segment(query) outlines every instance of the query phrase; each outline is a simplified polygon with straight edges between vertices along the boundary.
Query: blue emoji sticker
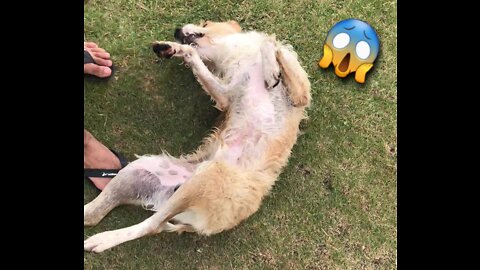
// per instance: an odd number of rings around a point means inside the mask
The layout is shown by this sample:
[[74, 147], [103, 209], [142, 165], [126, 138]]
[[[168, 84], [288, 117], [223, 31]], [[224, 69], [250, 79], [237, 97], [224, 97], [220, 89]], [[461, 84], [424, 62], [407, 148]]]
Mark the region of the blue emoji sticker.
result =
[[323, 68], [328, 68], [331, 63], [333, 63], [336, 75], [342, 78], [355, 71], [355, 80], [359, 83], [364, 83], [366, 74], [373, 66], [373, 63], [378, 55], [379, 51], [379, 39], [374, 29], [366, 22], [355, 19], [348, 19], [340, 22], [333, 26], [327, 35], [326, 42], [324, 46], [324, 54], [318, 65]]

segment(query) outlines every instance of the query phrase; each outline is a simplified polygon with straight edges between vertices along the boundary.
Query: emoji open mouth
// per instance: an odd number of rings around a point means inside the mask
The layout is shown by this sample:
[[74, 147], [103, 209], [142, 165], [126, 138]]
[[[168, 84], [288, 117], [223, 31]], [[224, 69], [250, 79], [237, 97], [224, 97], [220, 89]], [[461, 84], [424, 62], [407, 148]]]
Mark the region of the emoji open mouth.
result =
[[346, 72], [349, 66], [350, 58], [350, 53], [347, 53], [345, 57], [343, 58], [338, 67], [340, 72]]

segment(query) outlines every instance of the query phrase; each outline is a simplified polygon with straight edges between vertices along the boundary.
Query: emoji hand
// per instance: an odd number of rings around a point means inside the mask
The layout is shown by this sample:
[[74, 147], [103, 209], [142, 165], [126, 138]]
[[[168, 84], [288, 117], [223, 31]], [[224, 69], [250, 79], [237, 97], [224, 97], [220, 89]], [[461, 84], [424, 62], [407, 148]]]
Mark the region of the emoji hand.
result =
[[333, 65], [335, 73], [338, 77], [342, 78], [346, 77], [351, 73], [355, 73], [355, 78], [356, 82], [361, 84], [365, 83], [367, 73], [373, 66], [373, 64], [379, 53], [380, 45], [378, 37], [374, 29], [366, 22], [356, 19], [349, 19], [338, 22], [330, 29], [327, 35], [324, 46], [324, 53], [323, 58], [319, 61], [319, 66], [326, 69], [331, 65]]
[[319, 66], [323, 68], [327, 68], [330, 64], [331, 63], [333, 58], [333, 54], [332, 51], [328, 45], [324, 45], [324, 54], [322, 58], [319, 63]]
[[366, 74], [373, 66], [373, 64], [363, 64], [356, 70], [355, 75], [355, 80], [359, 83], [363, 83], [365, 82], [365, 78]]

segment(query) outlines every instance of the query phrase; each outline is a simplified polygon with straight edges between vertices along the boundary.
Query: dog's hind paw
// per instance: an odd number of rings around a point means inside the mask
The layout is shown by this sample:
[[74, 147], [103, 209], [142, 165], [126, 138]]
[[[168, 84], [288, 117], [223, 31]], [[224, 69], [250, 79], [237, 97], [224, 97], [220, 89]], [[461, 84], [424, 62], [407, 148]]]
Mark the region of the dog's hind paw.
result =
[[118, 241], [119, 235], [114, 231], [105, 231], [107, 232], [100, 233], [93, 236], [84, 241], [84, 250], [93, 252], [98, 253], [102, 252], [119, 244]]

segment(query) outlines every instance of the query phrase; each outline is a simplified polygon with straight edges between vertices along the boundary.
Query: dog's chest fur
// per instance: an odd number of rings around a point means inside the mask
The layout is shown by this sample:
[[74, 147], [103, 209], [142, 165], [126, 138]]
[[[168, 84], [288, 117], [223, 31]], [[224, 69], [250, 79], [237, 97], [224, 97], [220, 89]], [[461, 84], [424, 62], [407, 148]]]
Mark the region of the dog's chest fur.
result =
[[[283, 128], [284, 117], [290, 106], [283, 83], [280, 83], [271, 89], [266, 86], [264, 58], [259, 47], [263, 42], [254, 40], [266, 37], [254, 33], [250, 35], [237, 35], [226, 41], [228, 48], [222, 50], [228, 52], [236, 52], [232, 55], [224, 54], [221, 66], [224, 80], [228, 81], [237, 80], [233, 88], [229, 90], [231, 103], [227, 128], [221, 132], [220, 137], [223, 143], [215, 155], [215, 159], [221, 159], [233, 164], [244, 167], [251, 167], [253, 162], [263, 154], [269, 136], [274, 135]], [[267, 63], [267, 67], [275, 65], [279, 65], [275, 62]]]

